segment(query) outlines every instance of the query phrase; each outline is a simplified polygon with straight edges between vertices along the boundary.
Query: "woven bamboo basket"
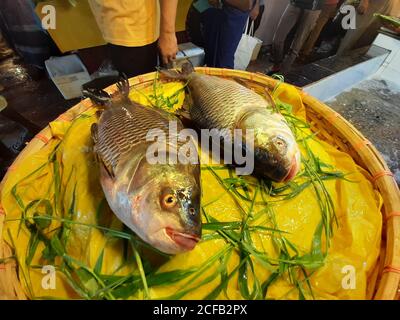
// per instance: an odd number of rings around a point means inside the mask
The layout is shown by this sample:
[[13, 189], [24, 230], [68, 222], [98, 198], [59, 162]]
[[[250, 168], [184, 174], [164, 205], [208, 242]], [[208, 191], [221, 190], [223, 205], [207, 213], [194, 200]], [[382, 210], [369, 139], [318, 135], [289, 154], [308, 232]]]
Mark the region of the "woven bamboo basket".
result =
[[[368, 298], [373, 299], [394, 300], [400, 298], [400, 192], [393, 176], [383, 158], [373, 145], [355, 128], [341, 116], [324, 104], [299, 89], [306, 111], [308, 121], [313, 131], [318, 133], [318, 137], [338, 149], [351, 155], [357, 164], [367, 170], [370, 179], [382, 196], [384, 204], [382, 211], [384, 224], [382, 234], [382, 248], [378, 263], [368, 285]], [[14, 261], [9, 260], [0, 265], [0, 299], [26, 299], [18, 277], [18, 267]], [[248, 87], [273, 89], [277, 85], [277, 81], [262, 74], [256, 74], [242, 71], [212, 68], [198, 68], [197, 72], [223, 77], [238, 79], [246, 83]], [[18, 167], [19, 161], [42, 147], [52, 139], [51, 130], [47, 126], [26, 146], [9, 170], [7, 174], [12, 174]], [[2, 238], [5, 213], [0, 204], [0, 258], [11, 257], [12, 249]], [[57, 119], [68, 121], [72, 120], [72, 110], [75, 114], [84, 112], [93, 106], [92, 102], [86, 99], [62, 115]], [[130, 85], [140, 89], [151, 85], [156, 73], [150, 73], [130, 79]], [[106, 90], [111, 94], [117, 90], [115, 84]]]

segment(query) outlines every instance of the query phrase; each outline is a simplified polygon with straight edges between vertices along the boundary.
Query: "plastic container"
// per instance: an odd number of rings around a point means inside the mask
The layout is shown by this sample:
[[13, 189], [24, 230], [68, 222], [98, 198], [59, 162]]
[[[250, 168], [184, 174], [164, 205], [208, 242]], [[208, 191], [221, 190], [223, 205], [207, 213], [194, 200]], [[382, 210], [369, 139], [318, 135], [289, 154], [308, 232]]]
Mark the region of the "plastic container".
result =
[[179, 51], [174, 62], [174, 66], [172, 67], [181, 67], [185, 62], [189, 60], [195, 68], [196, 67], [200, 67], [204, 65], [205, 58], [205, 54], [204, 49], [201, 48], [190, 42], [186, 43], [184, 43], [179, 45]]
[[45, 62], [46, 68], [50, 77], [65, 99], [67, 100], [80, 97], [82, 96], [82, 85], [92, 80], [86, 68], [76, 54], [60, 57], [53, 57]]

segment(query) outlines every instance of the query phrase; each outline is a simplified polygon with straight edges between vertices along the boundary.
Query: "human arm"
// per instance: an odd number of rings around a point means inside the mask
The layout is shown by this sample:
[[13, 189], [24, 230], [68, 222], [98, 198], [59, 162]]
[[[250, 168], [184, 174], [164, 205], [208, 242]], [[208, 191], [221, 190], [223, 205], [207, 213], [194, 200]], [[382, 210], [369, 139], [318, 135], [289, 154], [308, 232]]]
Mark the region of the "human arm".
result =
[[160, 28], [160, 37], [158, 43], [159, 48], [163, 63], [167, 64], [176, 58], [176, 55], [179, 50], [178, 49], [175, 26], [176, 24], [176, 19], [178, 0], [159, 0], [160, 2], [161, 15]]
[[220, 0], [208, 0], [208, 3], [212, 6], [216, 8], [218, 8], [220, 5]]
[[242, 11], [247, 12], [251, 10], [253, 6], [253, 0], [225, 0], [226, 3]]
[[253, 8], [250, 12], [249, 16], [252, 21], [256, 20], [260, 12], [260, 0], [256, 0], [256, 2]]
[[361, 0], [361, 1], [357, 8], [357, 12], [362, 15], [366, 13], [368, 10], [369, 4], [369, 0]]

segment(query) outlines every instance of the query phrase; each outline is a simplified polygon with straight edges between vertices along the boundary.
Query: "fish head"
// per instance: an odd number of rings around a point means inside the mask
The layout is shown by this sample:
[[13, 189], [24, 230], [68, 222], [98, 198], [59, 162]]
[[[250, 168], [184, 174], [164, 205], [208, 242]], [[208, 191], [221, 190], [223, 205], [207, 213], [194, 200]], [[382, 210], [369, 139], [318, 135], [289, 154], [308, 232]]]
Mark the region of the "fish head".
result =
[[202, 228], [200, 210], [201, 191], [200, 186], [200, 170], [198, 166], [192, 165], [172, 165], [150, 164], [142, 161], [133, 178], [130, 188], [127, 193], [131, 200], [131, 215], [132, 229], [145, 241], [157, 249], [168, 254], [176, 254], [192, 250], [200, 240]]
[[260, 175], [277, 182], [287, 182], [291, 180], [296, 176], [300, 169], [301, 161], [301, 153], [295, 138], [284, 117], [278, 113], [271, 113], [266, 110], [264, 111], [251, 111], [242, 116], [238, 126], [244, 134], [246, 129], [251, 129], [254, 134], [254, 154], [255, 172]]

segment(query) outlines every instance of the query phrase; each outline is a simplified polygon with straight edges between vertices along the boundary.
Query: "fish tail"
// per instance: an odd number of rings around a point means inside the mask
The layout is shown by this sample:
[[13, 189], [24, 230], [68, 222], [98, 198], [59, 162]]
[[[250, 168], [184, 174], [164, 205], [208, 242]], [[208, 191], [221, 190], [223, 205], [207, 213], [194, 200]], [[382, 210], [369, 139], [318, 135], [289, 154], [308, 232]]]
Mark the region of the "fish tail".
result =
[[182, 81], [186, 81], [188, 80], [190, 75], [195, 72], [193, 65], [189, 62], [188, 62], [184, 64], [183, 65], [181, 71], [164, 69], [159, 70], [161, 75], [165, 77], [170, 79]]
[[112, 101], [129, 99], [129, 94], [130, 90], [129, 81], [125, 74], [122, 74], [117, 84], [118, 91], [115, 96], [111, 97], [105, 90], [92, 88], [88, 88], [83, 91], [83, 96], [92, 100], [95, 104], [106, 107], [110, 106]]

